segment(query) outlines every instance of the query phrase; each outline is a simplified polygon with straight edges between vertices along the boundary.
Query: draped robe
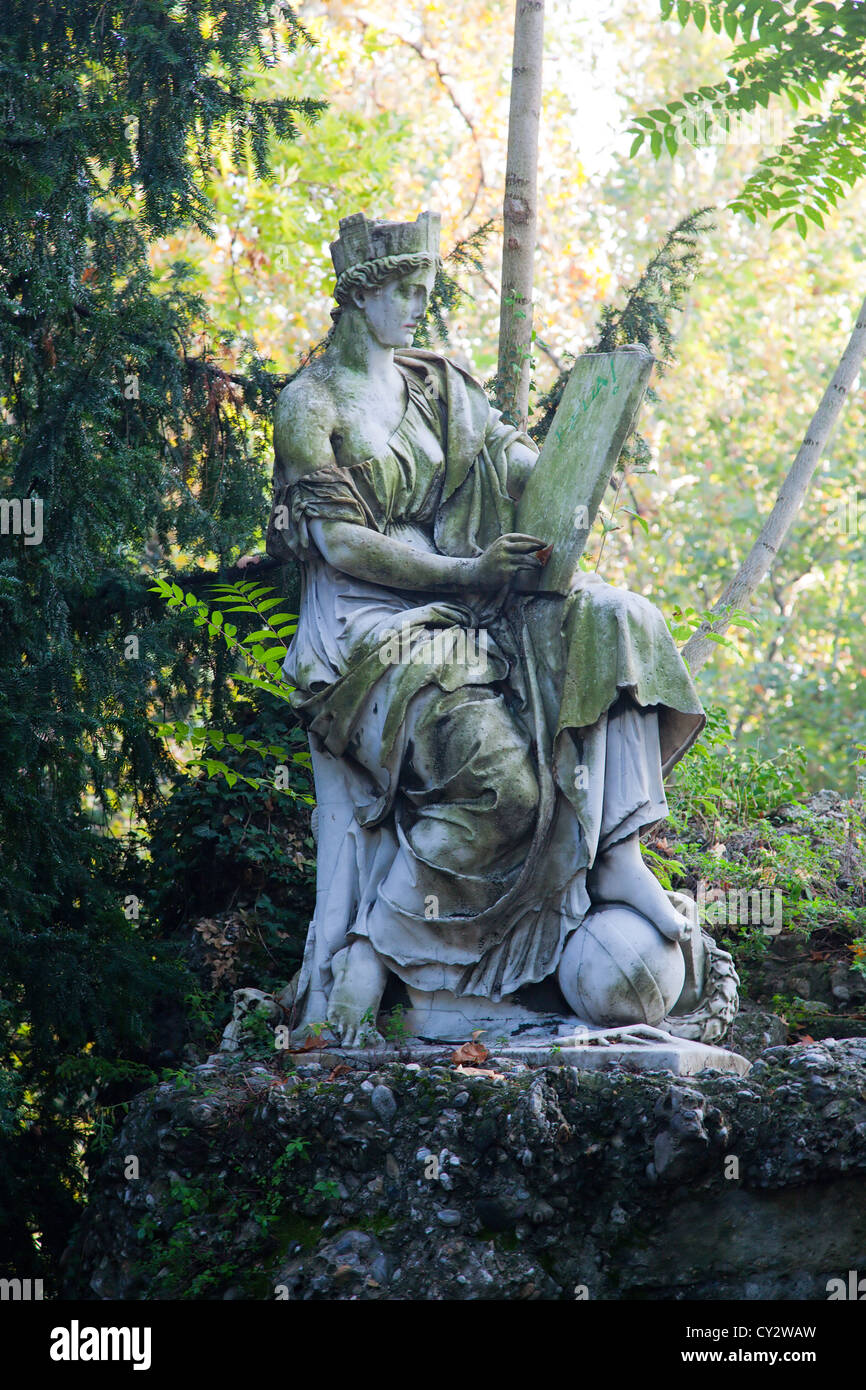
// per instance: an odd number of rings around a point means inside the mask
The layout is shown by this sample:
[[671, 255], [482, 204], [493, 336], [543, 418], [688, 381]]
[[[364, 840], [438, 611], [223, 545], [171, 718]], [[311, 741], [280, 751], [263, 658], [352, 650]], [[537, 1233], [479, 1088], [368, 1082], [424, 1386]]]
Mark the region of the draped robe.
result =
[[[349, 459], [291, 477], [278, 462], [267, 550], [277, 558], [301, 561], [302, 589], [298, 628], [283, 666], [294, 708], [310, 734], [319, 800], [319, 890], [297, 996], [311, 987], [329, 994], [335, 952], [354, 939], [367, 938], [387, 967], [411, 987], [500, 999], [555, 972], [564, 945], [589, 908], [585, 874], [600, 852], [667, 813], [662, 779], [699, 734], [705, 719], [696, 691], [659, 611], [645, 599], [584, 574], [565, 598], [399, 590], [354, 578], [328, 564], [309, 531], [312, 520], [348, 522], [453, 558], [479, 555], [496, 537], [514, 530], [515, 505], [507, 492], [507, 449], [517, 440], [534, 448], [528, 437], [503, 422], [474, 378], [436, 354], [409, 349], [394, 356], [405, 385], [404, 414], [379, 458]], [[340, 826], [323, 861], [322, 814]]]

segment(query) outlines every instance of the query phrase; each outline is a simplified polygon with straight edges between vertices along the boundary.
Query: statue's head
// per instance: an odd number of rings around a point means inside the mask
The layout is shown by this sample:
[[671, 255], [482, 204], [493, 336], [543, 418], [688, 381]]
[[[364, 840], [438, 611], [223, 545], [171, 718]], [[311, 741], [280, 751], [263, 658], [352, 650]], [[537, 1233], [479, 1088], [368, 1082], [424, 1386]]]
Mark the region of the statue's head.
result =
[[412, 223], [370, 221], [361, 213], [340, 220], [340, 236], [330, 247], [337, 278], [335, 297], [339, 307], [334, 316], [348, 308], [362, 312], [370, 331], [381, 345], [396, 348], [410, 345], [418, 323], [423, 316], [440, 263], [439, 246], [440, 219], [437, 213], [424, 212]]

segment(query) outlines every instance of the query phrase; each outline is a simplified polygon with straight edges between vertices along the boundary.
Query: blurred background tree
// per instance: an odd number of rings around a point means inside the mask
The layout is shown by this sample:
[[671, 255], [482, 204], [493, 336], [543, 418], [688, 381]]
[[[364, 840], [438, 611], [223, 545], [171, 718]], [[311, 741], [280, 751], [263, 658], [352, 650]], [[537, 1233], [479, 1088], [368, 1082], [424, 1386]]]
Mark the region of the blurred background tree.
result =
[[0, 737], [6, 774], [0, 782], [0, 950], [2, 954], [0, 1158], [0, 1263], [18, 1277], [55, 1271], [83, 1185], [88, 1144], [157, 1062], [179, 1062], [186, 1034], [180, 1004], [196, 983], [158, 917], [156, 884], [142, 884], [147, 816], [161, 804], [173, 767], [150, 723], [163, 707], [226, 708], [225, 658], [208, 652], [148, 594], [147, 574], [164, 565], [218, 569], [249, 540], [267, 504], [266, 425], [274, 390], [253, 360], [245, 397], [215, 362], [205, 307], [179, 264], [148, 265], [149, 240], [191, 224], [202, 234], [212, 218], [203, 179], [217, 137], [258, 177], [265, 175], [270, 139], [294, 140], [322, 109], [308, 94], [256, 97], [249, 73], [270, 69], [307, 38], [289, 7], [276, 24], [263, 0], [198, 0], [182, 7], [163, 0], [117, 0], [117, 4], [9, 0], [0, 37], [4, 123], [0, 135], [0, 483], [5, 501], [42, 506], [44, 535], [34, 545], [5, 527], [0, 543]]

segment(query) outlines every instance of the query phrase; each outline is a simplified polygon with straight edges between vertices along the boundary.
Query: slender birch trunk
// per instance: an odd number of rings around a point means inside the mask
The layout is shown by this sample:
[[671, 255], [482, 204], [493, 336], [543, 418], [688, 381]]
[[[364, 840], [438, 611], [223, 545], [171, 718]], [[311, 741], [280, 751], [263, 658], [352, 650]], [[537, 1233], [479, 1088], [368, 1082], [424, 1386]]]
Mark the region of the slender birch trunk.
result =
[[529, 404], [533, 274], [536, 237], [538, 141], [542, 93], [542, 72], [544, 0], [516, 0], [512, 77], [503, 217], [504, 229], [499, 346], [496, 393], [497, 405], [524, 429], [527, 424]]
[[[793, 464], [782, 485], [773, 508], [751, 550], [734, 577], [725, 588], [711, 610], [715, 614], [727, 607], [743, 608], [771, 568], [803, 503], [816, 468], [833, 432], [850, 390], [866, 357], [866, 302], [864, 302], [847, 348], [810, 424]], [[704, 634], [711, 632], [722, 635], [730, 623], [722, 617], [718, 622], [704, 623], [686, 643], [682, 653], [693, 675], [718, 647]]]

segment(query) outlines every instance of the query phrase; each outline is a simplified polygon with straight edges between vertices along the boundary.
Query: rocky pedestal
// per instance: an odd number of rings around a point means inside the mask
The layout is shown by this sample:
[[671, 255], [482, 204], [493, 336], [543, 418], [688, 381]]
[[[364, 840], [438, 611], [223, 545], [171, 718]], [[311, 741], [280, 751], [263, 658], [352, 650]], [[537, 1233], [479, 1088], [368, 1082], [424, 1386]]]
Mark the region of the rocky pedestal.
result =
[[477, 1068], [455, 1064], [449, 1047], [425, 1064], [367, 1058], [258, 1062], [242, 1056], [219, 1058], [191, 1072], [186, 1084], [165, 1084], [138, 1098], [101, 1171], [93, 1175], [91, 1204], [68, 1260], [69, 1294], [94, 1298], [342, 1299], [826, 1299], [829, 1281], [866, 1271], [866, 1039], [766, 1048], [745, 1077], [708, 1070], [691, 1077], [610, 1067], [587, 1071], [564, 1065], [534, 1066], [493, 1054]]

